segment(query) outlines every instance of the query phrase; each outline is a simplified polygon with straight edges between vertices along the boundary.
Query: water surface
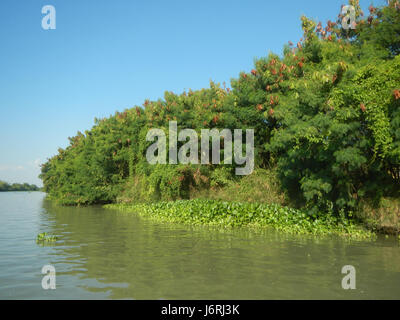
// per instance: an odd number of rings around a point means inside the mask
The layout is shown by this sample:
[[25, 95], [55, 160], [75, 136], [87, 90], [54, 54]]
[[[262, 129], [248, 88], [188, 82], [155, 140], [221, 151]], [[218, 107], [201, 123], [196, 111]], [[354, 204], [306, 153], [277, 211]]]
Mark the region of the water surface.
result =
[[[300, 236], [289, 236], [271, 231], [255, 232], [244, 229], [225, 231], [207, 228], [155, 223], [130, 213], [123, 213], [98, 207], [58, 207], [44, 200], [45, 194], [37, 192], [0, 193], [0, 299], [400, 299], [400, 254], [398, 241], [393, 238], [370, 241], [350, 241], [339, 238], [316, 238]], [[343, 276], [340, 271], [344, 265], [352, 265], [357, 269], [356, 279], [357, 289], [350, 291], [342, 290], [341, 283]], [[42, 290], [42, 266], [51, 264], [56, 268], [56, 290]], [[46, 232], [59, 236], [59, 241], [54, 245], [40, 246], [35, 241], [36, 234]]]

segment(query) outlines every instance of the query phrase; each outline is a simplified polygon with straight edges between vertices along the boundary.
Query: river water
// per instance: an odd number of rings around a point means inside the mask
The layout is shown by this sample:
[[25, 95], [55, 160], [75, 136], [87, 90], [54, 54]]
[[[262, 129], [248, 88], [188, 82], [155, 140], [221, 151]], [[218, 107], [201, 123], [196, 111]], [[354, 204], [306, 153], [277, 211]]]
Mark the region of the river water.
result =
[[[400, 299], [400, 253], [398, 241], [394, 238], [382, 238], [372, 241], [352, 241], [331, 237], [319, 238], [286, 235], [271, 231], [256, 232], [244, 229], [228, 230], [157, 223], [139, 217], [134, 214], [108, 210], [98, 207], [58, 207], [43, 199], [45, 194], [37, 192], [0, 193], [0, 299], [263, 299]], [[346, 265], [353, 265], [356, 270], [356, 290], [343, 290], [341, 268]], [[53, 265], [56, 271], [56, 290], [46, 290], [42, 288], [42, 269], [43, 265]], [[60, 237], [56, 244], [38, 245], [35, 240], [37, 233], [46, 232]]]

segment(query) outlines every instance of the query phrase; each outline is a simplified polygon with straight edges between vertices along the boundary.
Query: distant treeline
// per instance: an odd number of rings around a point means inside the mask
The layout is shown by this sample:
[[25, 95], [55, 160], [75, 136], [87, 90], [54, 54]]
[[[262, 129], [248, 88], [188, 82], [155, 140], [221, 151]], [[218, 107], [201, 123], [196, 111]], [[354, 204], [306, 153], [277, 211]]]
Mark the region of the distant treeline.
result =
[[2, 181], [0, 181], [0, 192], [13, 191], [39, 191], [40, 189], [39, 187], [33, 184], [31, 185], [27, 183], [20, 184], [18, 183], [9, 184], [9, 183]]

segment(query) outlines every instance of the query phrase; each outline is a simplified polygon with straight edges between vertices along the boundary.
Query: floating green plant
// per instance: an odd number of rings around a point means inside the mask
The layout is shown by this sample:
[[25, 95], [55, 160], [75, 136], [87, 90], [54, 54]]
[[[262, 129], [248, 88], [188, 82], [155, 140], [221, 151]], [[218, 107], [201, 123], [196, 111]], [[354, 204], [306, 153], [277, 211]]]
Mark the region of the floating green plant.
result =
[[196, 199], [187, 201], [183, 200], [172, 202], [164, 202], [137, 204], [114, 204], [104, 206], [107, 208], [136, 213], [159, 221], [190, 224], [191, 225], [204, 225], [224, 227], [271, 227], [279, 231], [295, 234], [328, 235], [337, 235], [357, 239], [364, 239], [375, 238], [375, 234], [365, 228], [355, 220], [347, 219], [342, 216], [337, 216], [325, 214], [321, 214], [312, 216], [301, 210], [286, 207], [276, 204], [267, 204], [228, 202], [213, 200]]
[[38, 234], [36, 238], [36, 242], [54, 242], [58, 240], [57, 236], [51, 235], [49, 235], [45, 232], [43, 233]]

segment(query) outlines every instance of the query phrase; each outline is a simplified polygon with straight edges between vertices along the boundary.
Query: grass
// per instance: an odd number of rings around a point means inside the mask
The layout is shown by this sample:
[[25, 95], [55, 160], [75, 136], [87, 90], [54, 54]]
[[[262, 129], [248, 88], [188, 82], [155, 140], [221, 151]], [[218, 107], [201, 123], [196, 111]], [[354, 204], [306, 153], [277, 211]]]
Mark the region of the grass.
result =
[[289, 203], [285, 194], [281, 191], [280, 184], [275, 171], [262, 169], [256, 169], [252, 175], [245, 176], [236, 182], [231, 181], [222, 187], [218, 188], [213, 188], [205, 190], [201, 190], [193, 193], [192, 198], [209, 199], [216, 200], [241, 202], [264, 203], [277, 203], [281, 205], [288, 205]]
[[357, 214], [360, 219], [366, 222], [369, 228], [375, 230], [380, 233], [396, 235], [400, 233], [400, 198], [391, 198], [387, 197], [382, 199], [378, 205], [376, 205], [363, 201], [361, 204]]
[[223, 228], [241, 227], [262, 228], [272, 227], [273, 229], [287, 233], [296, 234], [329, 235], [335, 235], [352, 238], [361, 239], [368, 239], [376, 237], [375, 233], [367, 230], [355, 221], [347, 219], [343, 217], [336, 217], [331, 215], [311, 216], [301, 210], [285, 207], [278, 204], [262, 204], [243, 202], [229, 202], [217, 200], [208, 200], [197, 199], [193, 200], [181, 200], [173, 202], [142, 203], [140, 204], [116, 204], [106, 205], [105, 207], [111, 209], [116, 209], [127, 212], [133, 212], [157, 221], [198, 225], [217, 226]]

